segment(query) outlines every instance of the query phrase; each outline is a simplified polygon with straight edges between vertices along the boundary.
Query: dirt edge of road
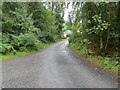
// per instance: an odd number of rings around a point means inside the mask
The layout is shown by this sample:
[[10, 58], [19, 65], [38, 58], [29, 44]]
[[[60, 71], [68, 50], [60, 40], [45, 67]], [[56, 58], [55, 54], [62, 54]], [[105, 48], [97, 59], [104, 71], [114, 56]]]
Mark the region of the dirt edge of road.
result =
[[[119, 78], [120, 74], [120, 71], [116, 72], [118, 71], [111, 71], [103, 68], [98, 65], [90, 60], [86, 58], [81, 56], [76, 52], [69, 47], [68, 46], [68, 50], [74, 55], [78, 58], [82, 58], [85, 62], [89, 63], [95, 68], [97, 68], [103, 70], [105, 72], [109, 73], [114, 79], [118, 79], [119, 82], [120, 80], [120, 76]], [[118, 83], [119, 84], [120, 86], [120, 83]]]

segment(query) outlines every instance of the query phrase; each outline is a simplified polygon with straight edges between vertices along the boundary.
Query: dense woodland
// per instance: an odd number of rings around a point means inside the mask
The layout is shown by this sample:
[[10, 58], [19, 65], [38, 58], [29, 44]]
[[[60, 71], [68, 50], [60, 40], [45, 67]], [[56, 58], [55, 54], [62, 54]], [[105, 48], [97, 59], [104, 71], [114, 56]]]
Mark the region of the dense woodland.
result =
[[[6, 54], [12, 52], [15, 54], [16, 51], [22, 51], [37, 50], [38, 48], [38, 44], [43, 43], [47, 43], [54, 42], [62, 37], [61, 36], [61, 35], [63, 31], [67, 30], [71, 30], [74, 32], [72, 36], [71, 35], [69, 40], [70, 44], [72, 44], [76, 45], [77, 49], [80, 50], [84, 50], [84, 53], [88, 55], [98, 55], [104, 57], [109, 57], [106, 59], [112, 58], [112, 60], [119, 60], [119, 56], [120, 48], [119, 50], [120, 41], [119, 43], [120, 37], [120, 2], [67, 2], [20, 2], [4, 2], [0, 4], [2, 7], [2, 41], [0, 44], [0, 49], [3, 54]], [[65, 8], [69, 8], [71, 4], [72, 9], [69, 13], [68, 18], [68, 22], [63, 19], [65, 12]]]
[[[49, 3], [31, 2], [3, 2], [5, 3], [1, 3], [2, 9], [2, 41], [0, 44], [0, 49], [3, 54], [6, 54], [12, 52], [15, 54], [17, 50], [18, 51], [26, 51], [37, 50], [39, 47], [40, 43], [47, 43], [54, 42], [59, 39], [60, 39], [62, 27], [64, 22], [63, 17], [61, 14], [63, 10], [59, 10], [60, 7], [62, 7], [63, 3], [59, 3], [59, 7], [58, 7], [58, 3]], [[52, 7], [57, 7], [53, 9]]]
[[120, 2], [111, 2], [107, 3], [103, 2], [89, 2], [83, 3], [77, 2], [73, 2], [72, 5], [73, 10], [69, 13], [69, 21], [67, 24], [69, 29], [73, 30], [74, 32], [73, 36], [70, 37], [70, 43], [76, 44], [76, 48], [77, 46], [78, 50], [82, 50], [86, 52], [83, 53], [90, 55], [98, 55], [104, 57], [109, 57], [106, 59], [111, 60], [119, 60], [119, 56], [120, 48], [119, 49], [120, 44], [119, 39], [120, 41]]

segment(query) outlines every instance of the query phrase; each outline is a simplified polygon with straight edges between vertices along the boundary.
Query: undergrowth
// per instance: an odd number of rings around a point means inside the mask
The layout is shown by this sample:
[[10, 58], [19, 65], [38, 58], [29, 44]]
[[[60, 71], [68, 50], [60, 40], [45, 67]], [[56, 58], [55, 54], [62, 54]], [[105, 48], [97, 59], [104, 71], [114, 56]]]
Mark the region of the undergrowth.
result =
[[69, 46], [72, 50], [82, 57], [90, 61], [95, 64], [101, 68], [104, 68], [102, 69], [113, 71], [113, 72], [116, 71], [118, 72], [119, 70], [119, 64], [117, 63], [119, 63], [114, 57], [112, 58], [99, 56], [97, 55], [88, 55], [87, 50], [86, 52], [87, 49], [82, 48], [84, 49], [80, 49], [81, 46], [77, 46], [80, 44], [74, 43], [75, 44], [70, 43]]

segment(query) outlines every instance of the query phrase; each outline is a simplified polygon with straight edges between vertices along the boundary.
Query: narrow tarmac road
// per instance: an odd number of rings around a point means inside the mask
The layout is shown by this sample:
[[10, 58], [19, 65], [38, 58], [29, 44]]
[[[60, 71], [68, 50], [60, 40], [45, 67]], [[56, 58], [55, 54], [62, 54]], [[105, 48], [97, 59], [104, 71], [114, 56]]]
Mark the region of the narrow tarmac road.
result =
[[39, 52], [32, 54], [24, 56], [13, 58], [15, 59], [6, 60], [2, 62], [2, 86], [5, 88], [117, 88], [118, 86], [113, 83], [117, 83], [117, 80], [116, 80], [108, 73], [100, 69], [97, 69], [92, 65], [86, 61], [77, 57], [76, 56], [67, 46], [68, 45], [68, 41], [66, 40], [67, 41], [63, 41], [50, 46], [43, 50]]

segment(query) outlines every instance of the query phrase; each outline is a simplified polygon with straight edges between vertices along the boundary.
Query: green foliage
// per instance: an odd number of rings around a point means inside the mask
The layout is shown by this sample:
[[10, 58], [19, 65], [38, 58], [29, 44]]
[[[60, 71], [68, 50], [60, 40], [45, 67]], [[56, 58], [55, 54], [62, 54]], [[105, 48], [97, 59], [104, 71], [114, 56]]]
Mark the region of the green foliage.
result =
[[20, 47], [20, 51], [33, 50], [31, 49], [36, 50], [38, 50], [38, 47], [37, 46], [39, 42], [35, 36], [36, 35], [34, 35], [30, 33], [31, 34], [23, 34], [25, 35], [22, 34], [18, 37], [21, 39], [19, 45], [20, 45], [19, 49]]
[[81, 36], [81, 34], [77, 32], [75, 34], [74, 32], [74, 36], [73, 34], [69, 39], [69, 42], [71, 43], [74, 42], [72, 43], [76, 42], [79, 42], [80, 43], [82, 39]]
[[8, 52], [13, 52], [15, 55], [16, 51], [14, 48], [12, 48], [14, 47], [9, 44], [4, 44], [0, 43], [0, 53], [5, 54], [10, 53]]
[[[101, 15], [96, 15], [92, 16], [92, 21], [93, 23], [97, 24], [95, 25], [87, 31], [90, 33], [91, 32], [98, 34], [102, 31], [105, 30], [107, 30], [110, 25], [109, 23], [103, 20], [102, 21]], [[91, 22], [90, 20], [89, 20], [88, 21], [90, 24]]]
[[4, 34], [3, 32], [2, 37], [2, 42], [3, 44], [11, 42], [10, 41], [10, 36], [8, 34]]
[[[74, 17], [75, 18], [75, 22], [74, 19], [71, 26], [69, 26], [74, 32], [73, 36], [70, 37], [70, 42], [72, 43], [79, 42], [81, 46], [85, 39], [86, 39], [90, 42], [87, 42], [84, 46], [93, 51], [98, 55], [106, 56], [111, 54], [113, 53], [117, 53], [119, 50], [119, 41], [118, 43], [119, 35], [119, 31], [118, 26], [120, 15], [118, 14], [120, 6], [119, 2], [114, 3], [114, 2], [109, 3], [101, 2], [88, 2], [84, 3], [73, 3], [72, 6], [77, 9], [70, 12], [70, 18]], [[79, 32], [76, 31], [80, 30], [79, 31]], [[82, 7], [79, 7], [80, 6]]]
[[[2, 2], [4, 3], [0, 3], [1, 6], [2, 4], [2, 23], [2, 42], [0, 45], [1, 51], [0, 51], [3, 55], [4, 54], [12, 52], [15, 54], [16, 51], [27, 51], [38, 50], [38, 44], [43, 43], [47, 43], [54, 42], [58, 37], [58, 26], [60, 32], [62, 30], [62, 26], [61, 26], [63, 22], [63, 18], [59, 15], [61, 14], [53, 15], [53, 11], [48, 10], [45, 6], [44, 3], [34, 2]], [[55, 24], [58, 23], [60, 24]]]
[[15, 52], [17, 50], [21, 51], [34, 50], [38, 50], [37, 44], [39, 43], [39, 42], [35, 36], [36, 35], [34, 35], [30, 33], [26, 34], [20, 34], [19, 36], [11, 34], [7, 34], [5, 35], [4, 33], [2, 40], [1, 46], [2, 50], [1, 48], [2, 51], [0, 51], [4, 54], [14, 51]]
[[50, 42], [54, 42], [55, 40], [54, 36], [50, 34], [47, 32], [43, 32], [39, 33], [39, 37], [38, 35], [39, 40], [41, 40], [41, 42], [46, 43]]
[[56, 20], [57, 20], [55, 16], [56, 15], [53, 15], [51, 11], [47, 10], [46, 7], [43, 6], [42, 3], [34, 2], [36, 3], [28, 3], [28, 9], [29, 13], [30, 13], [34, 14], [32, 15], [32, 19], [35, 21], [34, 24], [35, 27], [40, 29], [39, 31], [38, 29], [38, 34], [37, 35], [39, 40], [41, 40], [41, 41], [46, 43], [50, 41], [46, 39], [48, 38], [46, 37], [48, 37], [52, 35], [52, 38], [56, 37], [55, 33], [57, 32], [56, 27], [57, 29], [58, 25], [56, 25]]
[[[70, 18], [69, 23], [68, 21], [68, 26], [74, 33], [70, 38], [69, 40], [70, 44], [69, 46], [76, 52], [82, 56], [94, 62], [99, 66], [105, 69], [108, 69], [112, 71], [119, 71], [118, 68], [120, 65], [120, 55], [119, 53], [120, 49], [119, 45], [120, 45], [119, 41], [120, 37], [120, 15], [119, 10], [120, 12], [120, 2], [111, 2], [107, 3], [103, 2], [87, 2], [85, 3], [81, 3], [76, 5], [76, 3], [72, 4], [73, 8], [77, 9], [72, 11], [71, 11], [69, 16]], [[76, 21], [72, 20], [72, 24], [70, 24], [72, 18], [73, 16], [75, 20]], [[79, 7], [80, 6], [82, 7]]]
[[99, 56], [95, 55], [94, 56], [92, 55], [88, 55], [88, 49], [85, 48], [85, 46], [82, 50], [78, 49], [81, 47], [77, 42], [73, 44], [71, 43], [70, 42], [69, 47], [79, 55], [82, 57], [84, 57], [84, 59], [86, 59], [95, 63], [100, 67], [106, 70], [115, 71], [119, 71], [119, 67], [120, 65], [119, 61], [115, 61], [115, 59], [114, 58], [106, 57]]

